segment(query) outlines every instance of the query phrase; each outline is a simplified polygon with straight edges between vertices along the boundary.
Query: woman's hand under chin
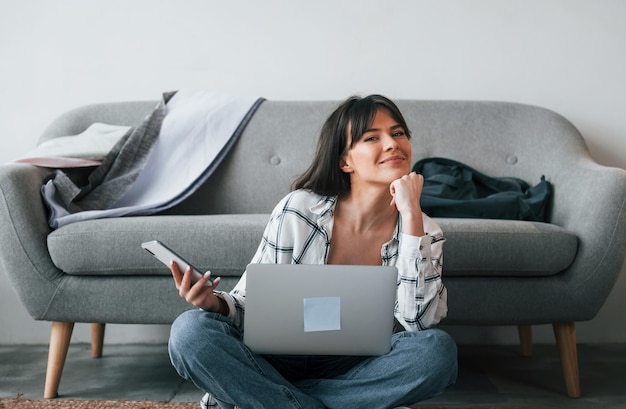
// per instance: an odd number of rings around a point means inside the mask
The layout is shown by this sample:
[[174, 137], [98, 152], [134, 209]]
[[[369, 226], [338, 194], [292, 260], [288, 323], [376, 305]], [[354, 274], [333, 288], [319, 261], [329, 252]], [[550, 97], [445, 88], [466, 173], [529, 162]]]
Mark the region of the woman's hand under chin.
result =
[[412, 172], [394, 181], [390, 184], [390, 191], [392, 198], [390, 205], [395, 205], [402, 218], [402, 233], [420, 237], [424, 235], [423, 219], [420, 202], [424, 181], [423, 175]]

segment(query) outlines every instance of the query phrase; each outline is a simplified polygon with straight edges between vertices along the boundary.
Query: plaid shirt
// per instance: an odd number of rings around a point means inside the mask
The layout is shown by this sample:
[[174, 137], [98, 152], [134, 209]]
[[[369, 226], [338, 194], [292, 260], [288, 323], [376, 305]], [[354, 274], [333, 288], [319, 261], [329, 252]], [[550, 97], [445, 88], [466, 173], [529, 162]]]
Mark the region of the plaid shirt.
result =
[[[397, 291], [394, 314], [397, 321], [406, 331], [419, 331], [436, 324], [447, 315], [447, 292], [442, 280], [443, 244], [445, 240], [439, 226], [427, 216], [423, 215], [426, 236], [416, 237], [401, 233], [401, 218], [399, 218], [394, 234], [389, 241], [383, 244], [381, 251], [383, 265], [396, 266], [398, 270]], [[306, 190], [297, 190], [290, 193], [279, 202], [273, 211], [264, 232], [262, 240], [251, 262], [261, 263], [326, 264], [329, 254], [334, 215], [334, 210], [337, 198], [321, 196]], [[229, 305], [229, 316], [240, 329], [244, 326], [246, 273], [244, 273], [236, 286], [230, 293], [217, 292]]]

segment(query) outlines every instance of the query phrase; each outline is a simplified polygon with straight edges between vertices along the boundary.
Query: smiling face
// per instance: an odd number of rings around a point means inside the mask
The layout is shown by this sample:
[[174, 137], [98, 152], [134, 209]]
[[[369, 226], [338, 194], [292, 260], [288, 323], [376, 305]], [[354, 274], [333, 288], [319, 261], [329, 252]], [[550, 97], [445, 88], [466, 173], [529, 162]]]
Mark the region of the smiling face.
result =
[[390, 111], [379, 107], [370, 126], [356, 142], [352, 144], [350, 128], [348, 131], [347, 140], [348, 151], [343, 157], [340, 165], [342, 171], [350, 174], [351, 183], [353, 187], [365, 183], [384, 184], [387, 188], [391, 182], [409, 173], [411, 164], [411, 146], [407, 130], [402, 127], [393, 117]]

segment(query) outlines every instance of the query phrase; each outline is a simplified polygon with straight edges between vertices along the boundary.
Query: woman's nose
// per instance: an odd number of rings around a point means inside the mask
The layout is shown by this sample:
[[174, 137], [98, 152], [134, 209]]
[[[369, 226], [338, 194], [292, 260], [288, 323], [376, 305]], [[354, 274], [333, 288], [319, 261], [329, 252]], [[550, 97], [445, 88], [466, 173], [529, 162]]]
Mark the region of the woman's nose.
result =
[[390, 135], [386, 134], [383, 137], [383, 142], [385, 150], [395, 149], [398, 145], [398, 144], [397, 140]]

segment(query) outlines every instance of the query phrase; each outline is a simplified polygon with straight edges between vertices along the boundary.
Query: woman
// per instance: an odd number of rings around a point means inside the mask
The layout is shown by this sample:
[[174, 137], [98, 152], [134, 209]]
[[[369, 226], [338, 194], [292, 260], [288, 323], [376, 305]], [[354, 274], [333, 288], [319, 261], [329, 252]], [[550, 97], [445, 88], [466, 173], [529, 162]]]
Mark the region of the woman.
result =
[[223, 409], [236, 406], [243, 408], [391, 408], [420, 401], [440, 393], [457, 379], [456, 345], [445, 332], [430, 327], [437, 324], [447, 313], [446, 290], [441, 280], [443, 235], [439, 227], [420, 210], [420, 198], [423, 182], [422, 175], [410, 173], [411, 163], [410, 132], [397, 106], [381, 95], [372, 95], [364, 98], [350, 97], [333, 112], [323, 126], [314, 159], [308, 170], [294, 182], [293, 191], [280, 201], [273, 211], [252, 263], [272, 263], [394, 265], [399, 271], [397, 297], [394, 314], [396, 321], [392, 349], [388, 354], [376, 357], [255, 355], [242, 342], [246, 273], [231, 293], [216, 291], [220, 278], [215, 279], [212, 287], [205, 287], [208, 275], [192, 286], [189, 271], [182, 273], [174, 262], [171, 268], [179, 294], [199, 309], [183, 313], [172, 326], [169, 349], [172, 362], [179, 374], [207, 393], [202, 403], [208, 408], [214, 397]]

